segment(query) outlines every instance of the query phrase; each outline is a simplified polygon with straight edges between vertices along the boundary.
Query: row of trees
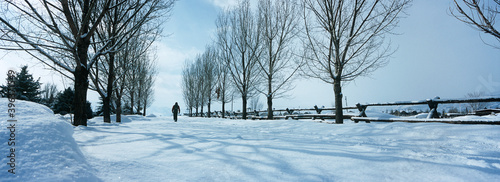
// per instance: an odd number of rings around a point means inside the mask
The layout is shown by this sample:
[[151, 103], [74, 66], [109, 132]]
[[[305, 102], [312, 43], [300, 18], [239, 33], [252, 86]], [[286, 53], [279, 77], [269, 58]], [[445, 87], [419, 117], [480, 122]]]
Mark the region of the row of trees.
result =
[[[40, 78], [35, 80], [32, 74], [29, 73], [28, 66], [22, 66], [21, 71], [16, 74], [12, 81], [14, 84], [14, 88], [10, 88], [5, 85], [0, 85], [0, 97], [8, 97], [9, 88], [15, 90], [16, 99], [30, 101], [42, 104], [52, 109], [55, 114], [59, 114], [74, 113], [74, 108], [73, 101], [75, 92], [70, 86], [63, 91], [59, 91], [55, 84], [46, 83], [44, 84], [40, 83]], [[125, 98], [124, 114], [134, 114], [141, 113], [145, 115], [147, 105], [152, 101], [152, 97], [148, 94], [152, 88], [152, 83], [154, 83], [154, 76], [155, 72], [153, 66], [155, 65], [149, 65], [149, 68], [140, 68], [137, 70], [141, 70], [146, 73], [138, 73], [143, 76], [136, 79], [138, 84], [128, 84], [131, 85], [136, 85], [133, 87], [140, 88], [135, 90], [132, 88], [127, 87], [124, 94]], [[91, 103], [87, 101], [86, 111], [88, 119], [93, 118], [94, 114], [91, 108]], [[104, 105], [102, 101], [95, 114], [96, 115], [102, 115], [103, 113]], [[113, 105], [111, 108], [111, 114], [121, 110], [116, 109]], [[134, 78], [130, 78], [131, 81], [134, 81]], [[132, 99], [137, 98], [135, 101]]]
[[215, 50], [213, 46], [209, 46], [203, 54], [197, 55], [193, 62], [186, 62], [182, 74], [182, 87], [184, 91], [183, 96], [185, 102], [188, 107], [190, 115], [193, 115], [193, 109], [197, 110], [196, 111], [195, 115], [198, 115], [200, 107], [203, 114], [203, 109], [206, 104], [208, 111], [208, 117], [210, 117], [211, 104], [212, 100], [215, 96], [214, 90], [219, 89], [216, 84], [218, 79], [215, 77], [219, 74], [218, 63], [214, 61], [217, 60], [217, 50]]
[[[222, 68], [217, 71], [215, 84], [222, 98], [226, 97], [226, 89], [231, 90], [241, 96], [243, 116], [246, 120], [247, 100], [258, 93], [263, 94], [267, 99], [268, 119], [273, 119], [272, 106], [273, 99], [280, 97], [293, 88], [292, 80], [300, 74], [312, 78], [316, 78], [333, 85], [335, 96], [335, 102], [337, 122], [341, 123], [343, 118], [342, 107], [342, 94], [341, 87], [343, 82], [351, 81], [360, 76], [367, 75], [378, 68], [386, 64], [388, 56], [393, 53], [389, 43], [384, 41], [386, 36], [398, 23], [399, 15], [409, 4], [410, 0], [348, 1], [322, 0], [275, 0], [259, 0], [257, 11], [251, 11], [249, 0], [242, 0], [236, 7], [226, 10], [220, 14], [216, 21], [217, 33], [213, 46], [204, 52], [214, 51], [210, 61]], [[188, 107], [203, 107], [203, 98], [194, 97], [188, 92], [208, 92], [210, 89], [187, 89], [189, 81], [184, 81], [185, 100], [195, 100], [187, 103]], [[194, 66], [185, 66], [184, 77], [204, 78], [204, 74], [198, 77], [192, 76], [190, 70], [197, 65], [193, 62]], [[224, 108], [225, 100], [221, 101]]]
[[258, 6], [257, 13], [251, 10], [249, 1], [241, 1], [236, 8], [226, 10], [218, 16], [216, 22], [217, 30], [216, 39], [213, 44], [207, 47], [204, 53], [198, 56], [194, 62], [185, 64], [183, 75], [183, 82], [184, 98], [188, 108], [195, 108], [198, 114], [198, 108], [202, 108], [207, 104], [210, 113], [211, 100], [215, 97], [222, 102], [222, 113], [225, 114], [225, 103], [231, 101], [233, 92], [240, 95], [243, 103], [243, 118], [246, 118], [247, 102], [250, 98], [260, 93], [266, 96], [269, 110], [268, 118], [273, 119], [272, 108], [273, 99], [283, 96], [285, 92], [293, 88], [291, 82], [301, 66], [300, 57], [294, 54], [293, 44], [297, 42], [299, 23], [298, 6], [295, 1], [283, 0], [274, 1], [268, 0], [260, 0]]
[[[151, 99], [140, 99], [144, 94], [149, 95], [145, 88], [133, 88], [139, 83], [140, 77], [154, 76], [154, 71], [146, 69], [152, 65], [148, 60], [152, 59], [150, 46], [161, 31], [160, 26], [163, 21], [161, 17], [168, 15], [174, 4], [175, 0], [139, 0], [135, 1], [121, 0], [63, 0], [59, 1], [42, 0], [38, 1], [4, 1], [0, 3], [2, 7], [0, 15], [0, 49], [11, 51], [24, 51], [54, 70], [74, 81], [75, 96], [73, 101], [74, 111], [74, 125], [87, 125], [86, 100], [89, 87], [97, 91], [103, 99], [104, 117], [105, 122], [110, 122], [109, 111], [111, 107], [111, 100], [114, 99], [117, 113], [121, 106], [120, 99], [124, 94], [125, 90], [133, 90], [131, 96], [134, 104], [136, 99], [141, 101], [141, 107], [145, 108]], [[125, 75], [131, 75], [137, 79], [127, 85]], [[151, 71], [147, 74], [139, 75], [145, 70]], [[144, 81], [149, 79], [142, 79], [145, 85], [151, 84]], [[140, 71], [139, 67], [145, 68]]]

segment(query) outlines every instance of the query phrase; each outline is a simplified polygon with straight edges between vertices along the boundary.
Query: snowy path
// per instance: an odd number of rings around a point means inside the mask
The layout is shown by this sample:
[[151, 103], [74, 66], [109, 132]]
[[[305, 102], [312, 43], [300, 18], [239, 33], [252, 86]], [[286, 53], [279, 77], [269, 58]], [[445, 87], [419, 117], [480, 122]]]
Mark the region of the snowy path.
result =
[[90, 165], [97, 171], [96, 176], [106, 181], [274, 181], [495, 181], [500, 179], [500, 126], [478, 125], [456, 125], [433, 123], [374, 123], [368, 124], [347, 122], [343, 125], [335, 125], [303, 121], [249, 121], [193, 118], [181, 117], [178, 123], [174, 123], [171, 118], [147, 118], [135, 116], [128, 116], [131, 121], [120, 124], [103, 124], [101, 119], [92, 120], [89, 127], [76, 127], [73, 135]]

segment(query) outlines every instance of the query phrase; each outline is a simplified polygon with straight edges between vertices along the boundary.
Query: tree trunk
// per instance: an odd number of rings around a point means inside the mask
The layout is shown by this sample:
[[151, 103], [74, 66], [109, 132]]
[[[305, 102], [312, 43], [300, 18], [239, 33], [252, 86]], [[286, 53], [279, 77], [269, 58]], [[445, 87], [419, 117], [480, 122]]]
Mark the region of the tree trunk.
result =
[[131, 113], [129, 114], [134, 114], [134, 93], [135, 95], [134, 91], [131, 91], [130, 95], [131, 103], [130, 102], [131, 106], [131, 112], [130, 110]]
[[[116, 121], [117, 123], [121, 123], [121, 121], [122, 107], [121, 102], [123, 95], [125, 87], [121, 86], [121, 87], [115, 89], [116, 98], [115, 102], [116, 108], [115, 107]], [[124, 82], [124, 78], [120, 78], [123, 79], [120, 81]]]
[[110, 98], [109, 96], [105, 96], [104, 98], [103, 96], [103, 120], [105, 123], [109, 123], [111, 122], [110, 115]]
[[246, 94], [243, 94], [242, 99], [242, 103], [243, 101], [242, 106], [242, 111], [243, 109], [242, 114], [242, 119], [246, 120], [247, 118], [247, 110], [246, 112], [247, 108], [247, 98]]
[[121, 96], [117, 96], [116, 103], [116, 121], [117, 123], [121, 123], [122, 105], [121, 107]]
[[139, 88], [138, 92], [137, 101], [138, 101], [137, 105], [137, 109], [135, 114], [140, 114], [141, 104], [141, 100], [142, 92]]
[[[73, 101], [74, 109], [74, 125], [77, 126], [82, 125], [87, 126], [87, 114], [86, 110], [87, 98], [87, 91], [89, 84], [88, 79], [89, 69], [87, 64], [88, 60], [88, 49], [90, 45], [90, 40], [87, 36], [81, 37], [77, 44], [77, 55], [78, 57], [76, 61], [76, 67], [74, 73], [75, 82], [74, 83], [74, 87], [75, 93]], [[87, 24], [82, 26], [83, 34], [84, 35], [88, 33], [89, 25]], [[83, 16], [86, 16], [86, 13], [83, 13]]]
[[112, 93], [113, 89], [114, 75], [114, 65], [115, 53], [111, 52], [109, 55], [109, 73], [107, 83], [106, 93], [106, 97], [103, 98], [103, 119], [105, 123], [111, 123], [110, 114], [111, 114], [110, 107]]
[[[146, 116], [146, 107], [143, 107], [143, 114], [141, 115]], [[146, 103], [145, 104], [146, 106]]]
[[201, 108], [201, 112], [200, 113], [201, 117], [204, 117], [203, 113], [204, 115], [204, 103], [202, 103]]
[[225, 89], [223, 89], [224, 91], [222, 91], [221, 99], [222, 101], [222, 118], [225, 118], [225, 93]]
[[272, 96], [269, 94], [267, 97], [268, 113], [268, 118], [269, 120], [273, 120], [274, 119], [273, 116], [273, 107]]
[[211, 98], [209, 98], [208, 105], [207, 104], [208, 110], [207, 117], [210, 118], [211, 116]]
[[[222, 118], [225, 118], [225, 103], [224, 100], [222, 101]], [[223, 98], [224, 99], [224, 98]]]
[[[88, 70], [82, 66], [78, 65], [75, 70], [74, 76], [75, 78], [74, 89], [75, 87], [75, 94], [73, 99], [74, 111], [74, 123], [72, 123], [76, 126], [82, 125], [87, 126], [87, 117], [86, 106], [88, 83]], [[85, 52], [85, 56], [86, 58], [86, 54]]]
[[334, 85], [335, 103], [335, 111], [336, 119], [335, 123], [338, 124], [343, 124], [343, 117], [342, 100], [343, 96], [341, 88], [341, 84], [340, 77], [338, 77], [338, 78], [334, 80]]
[[73, 101], [74, 109], [74, 123], [72, 123], [76, 126], [82, 125], [87, 126], [87, 117], [86, 106], [88, 83], [88, 71], [84, 68], [81, 66], [77, 66], [74, 76], [75, 76], [75, 93]]
[[[268, 113], [268, 119], [271, 120], [273, 119], [272, 102], [272, 76], [269, 76], [268, 79], [268, 93], [267, 97]], [[269, 67], [269, 71], [273, 70], [271, 68], [271, 64], [268, 65], [270, 65]]]

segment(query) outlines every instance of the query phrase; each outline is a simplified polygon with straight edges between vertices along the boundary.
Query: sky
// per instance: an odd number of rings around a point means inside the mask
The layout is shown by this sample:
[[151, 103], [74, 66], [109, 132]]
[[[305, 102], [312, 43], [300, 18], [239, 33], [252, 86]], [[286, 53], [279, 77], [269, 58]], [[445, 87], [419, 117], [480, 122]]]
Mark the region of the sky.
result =
[[[500, 51], [484, 43], [498, 44], [492, 36], [480, 32], [461, 22], [451, 15], [452, 1], [448, 0], [434, 1], [430, 0], [417, 0], [408, 9], [404, 18], [400, 20], [397, 28], [392, 31], [397, 34], [388, 36], [393, 46], [398, 49], [390, 58], [388, 65], [377, 70], [367, 77], [361, 77], [352, 82], [343, 85], [344, 105], [353, 106], [357, 103], [367, 103], [418, 100], [433, 98], [437, 96], [444, 98], [463, 98], [467, 93], [481, 91], [487, 94], [500, 94]], [[170, 18], [164, 25], [163, 37], [154, 44], [157, 48], [159, 74], [156, 81], [155, 90], [155, 101], [148, 112], [163, 115], [170, 115], [172, 105], [178, 101], [182, 110], [186, 109], [182, 98], [181, 79], [182, 68], [186, 60], [193, 60], [196, 56], [204, 51], [206, 45], [212, 43], [215, 31], [215, 20], [219, 12], [229, 6], [234, 6], [237, 0], [179, 0], [175, 5]], [[273, 106], [277, 109], [292, 108], [311, 108], [315, 105], [329, 107], [334, 106], [333, 86], [322, 81], [309, 78], [301, 78], [294, 82], [295, 89], [289, 92], [289, 97], [274, 100]], [[70, 81], [62, 79], [57, 73], [44, 69], [42, 64], [21, 52], [5, 52], [0, 52], [0, 83], [3, 84], [9, 67], [19, 71], [21, 65], [29, 65], [30, 71], [44, 83], [57, 83], [59, 90], [72, 85]], [[241, 109], [241, 99], [238, 95], [234, 97], [233, 110]], [[89, 91], [89, 100], [97, 104], [99, 94]], [[212, 110], [221, 110], [220, 103], [216, 102], [212, 105]], [[263, 110], [266, 106], [265, 99], [262, 95], [259, 99]], [[231, 102], [225, 108], [231, 109]], [[257, 0], [251, 0], [255, 4]]]

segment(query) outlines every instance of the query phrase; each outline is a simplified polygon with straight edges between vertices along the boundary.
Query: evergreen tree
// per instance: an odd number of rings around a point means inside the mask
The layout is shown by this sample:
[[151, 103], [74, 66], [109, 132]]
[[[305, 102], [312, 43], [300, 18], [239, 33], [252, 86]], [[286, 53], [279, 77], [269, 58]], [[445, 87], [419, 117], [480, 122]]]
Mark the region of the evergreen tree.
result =
[[59, 114], [59, 113], [64, 115], [67, 113], [73, 113], [74, 108], [73, 106], [73, 102], [74, 92], [69, 86], [68, 88], [64, 90], [64, 91], [57, 94], [56, 101], [53, 108], [52, 108], [55, 114]]
[[[68, 87], [68, 88], [64, 90], [64, 91], [57, 94], [56, 100], [54, 105], [53, 108], [52, 108], [55, 114], [60, 114], [64, 115], [68, 113], [74, 113], [74, 107], [73, 103], [74, 91], [72, 88]], [[91, 108], [91, 104], [88, 100], [86, 104], [87, 119], [91, 119], [94, 115], [92, 110]]]
[[[36, 102], [40, 102], [40, 93], [41, 95], [39, 78], [35, 81], [31, 73], [30, 75], [28, 71], [28, 65], [21, 67], [21, 71], [18, 73], [16, 73], [16, 77], [14, 79], [16, 94], [16, 99]], [[2, 85], [1, 88], [1, 93], [2, 97], [5, 97], [6, 95], [7, 90], [7, 86]]]
[[[98, 102], [99, 106], [97, 108], [96, 115], [98, 116], [102, 116], [103, 114], [103, 99], [104, 98], [100, 97], [99, 98], [100, 101]], [[116, 110], [113, 104], [110, 104], [110, 114], [114, 114], [116, 113], [115, 109]]]
[[91, 107], [91, 104], [88, 100], [86, 106], [87, 115], [87, 119], [92, 119], [94, 115], [94, 114]]
[[124, 105], [123, 109], [122, 109], [124, 114], [131, 114], [133, 113], [132, 109], [133, 110], [131, 105], [127, 100]]

